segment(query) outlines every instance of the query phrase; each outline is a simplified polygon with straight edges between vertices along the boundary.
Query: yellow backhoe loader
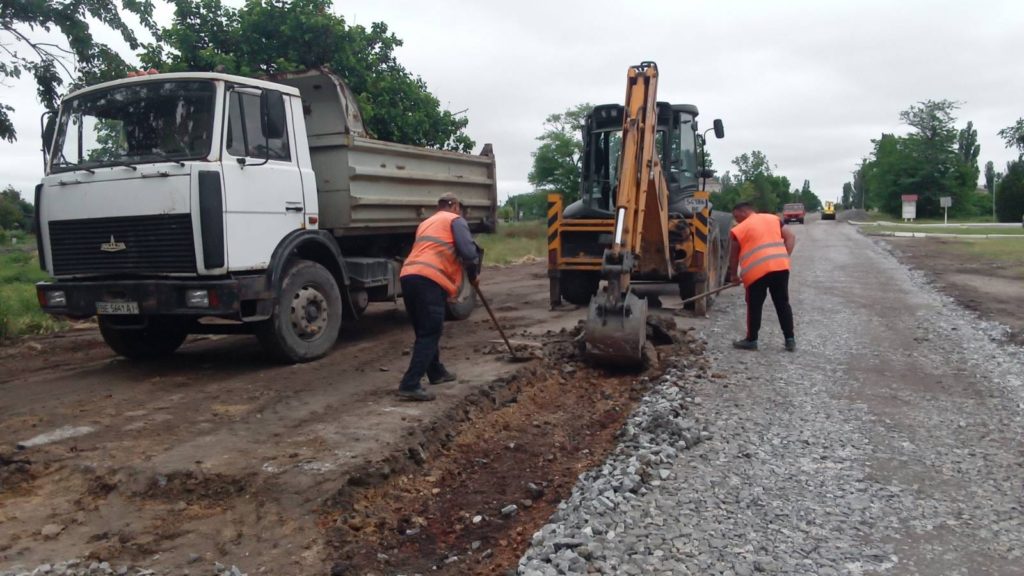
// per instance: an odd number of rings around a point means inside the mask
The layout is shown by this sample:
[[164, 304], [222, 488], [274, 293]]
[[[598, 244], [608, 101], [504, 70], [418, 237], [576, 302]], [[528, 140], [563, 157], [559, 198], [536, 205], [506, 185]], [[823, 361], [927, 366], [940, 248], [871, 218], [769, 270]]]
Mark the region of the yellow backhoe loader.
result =
[[[658, 68], [652, 61], [629, 68], [625, 105], [597, 105], [585, 121], [581, 200], [563, 209], [560, 195], [549, 196], [549, 270], [552, 306], [564, 299], [578, 305], [589, 304], [585, 340], [588, 357], [604, 363], [623, 365], [640, 363], [646, 338], [647, 301], [632, 292], [633, 282], [676, 282], [683, 299], [721, 287], [728, 256], [728, 233], [732, 217], [726, 213], [713, 213], [707, 192], [700, 190], [700, 179], [712, 175], [698, 161], [698, 146], [704, 140], [697, 127], [697, 107], [690, 105], [674, 105], [657, 101]], [[712, 302], [709, 296], [695, 302], [696, 313], [703, 315]], [[721, 120], [713, 121], [717, 138], [725, 136]]]

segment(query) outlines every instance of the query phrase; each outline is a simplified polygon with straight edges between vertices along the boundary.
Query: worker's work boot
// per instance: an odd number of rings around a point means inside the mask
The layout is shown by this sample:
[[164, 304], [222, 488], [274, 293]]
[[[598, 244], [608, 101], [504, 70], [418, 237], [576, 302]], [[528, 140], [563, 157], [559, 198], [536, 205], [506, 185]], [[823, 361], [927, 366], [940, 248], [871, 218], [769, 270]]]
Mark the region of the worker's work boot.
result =
[[787, 351], [794, 352], [796, 349], [796, 342], [795, 338], [785, 338], [785, 350]]
[[432, 385], [438, 385], [444, 383], [457, 381], [457, 376], [453, 373], [446, 370], [442, 375], [436, 378], [428, 378], [429, 383]]
[[435, 395], [427, 391], [421, 387], [411, 390], [407, 390], [399, 389], [397, 394], [401, 398], [414, 401], [432, 401], [435, 399]]
[[733, 346], [738, 349], [745, 350], [756, 351], [758, 348], [758, 344], [757, 340], [753, 340], [741, 339], [733, 342]]

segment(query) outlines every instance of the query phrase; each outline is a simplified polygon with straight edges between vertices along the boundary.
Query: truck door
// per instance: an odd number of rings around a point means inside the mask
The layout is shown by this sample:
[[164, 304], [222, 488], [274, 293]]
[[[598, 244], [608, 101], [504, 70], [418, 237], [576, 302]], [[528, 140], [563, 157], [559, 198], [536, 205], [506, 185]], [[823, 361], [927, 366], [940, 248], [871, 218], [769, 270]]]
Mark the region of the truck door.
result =
[[[281, 138], [267, 138], [262, 129], [260, 110], [260, 90], [247, 87], [234, 87], [227, 92], [227, 118], [224, 137], [223, 171], [228, 265], [231, 270], [266, 269], [276, 245], [290, 232], [303, 227], [305, 211], [301, 177], [297, 166], [291, 106], [285, 106], [286, 125]], [[270, 92], [268, 98], [284, 98], [280, 92]]]

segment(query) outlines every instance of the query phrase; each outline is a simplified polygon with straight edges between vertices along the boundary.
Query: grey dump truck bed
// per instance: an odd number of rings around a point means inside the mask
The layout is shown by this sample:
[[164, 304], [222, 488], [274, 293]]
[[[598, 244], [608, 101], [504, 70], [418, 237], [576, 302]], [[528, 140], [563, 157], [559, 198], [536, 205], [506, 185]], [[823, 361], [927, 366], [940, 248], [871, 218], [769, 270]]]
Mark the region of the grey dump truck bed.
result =
[[435, 211], [437, 199], [446, 192], [454, 192], [463, 203], [465, 217], [474, 232], [493, 232], [496, 224], [497, 196], [494, 157], [488, 144], [480, 155], [421, 148], [373, 139], [365, 129], [355, 96], [341, 78], [325, 69], [273, 77], [274, 81], [299, 88], [302, 98], [312, 163], [317, 180], [321, 227], [340, 237], [413, 232], [419, 223]]

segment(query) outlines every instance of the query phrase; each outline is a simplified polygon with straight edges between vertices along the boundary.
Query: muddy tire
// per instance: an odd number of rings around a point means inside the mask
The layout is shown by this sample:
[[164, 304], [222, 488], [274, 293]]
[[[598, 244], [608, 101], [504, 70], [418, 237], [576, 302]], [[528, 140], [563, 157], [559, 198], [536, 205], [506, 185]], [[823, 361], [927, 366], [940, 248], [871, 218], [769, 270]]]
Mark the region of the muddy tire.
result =
[[448, 321], [461, 321], [470, 317], [477, 304], [477, 300], [476, 293], [468, 279], [466, 277], [460, 286], [459, 291], [455, 298], [446, 302], [446, 314], [445, 319]]
[[[697, 289], [696, 274], [689, 272], [684, 272], [679, 275], [678, 280], [679, 295], [682, 300], [685, 300], [694, 296], [699, 293]], [[684, 309], [693, 311], [695, 303], [694, 302], [690, 302], [684, 305]]]
[[181, 345], [189, 334], [185, 323], [176, 319], [168, 319], [156, 317], [149, 318], [146, 327], [140, 328], [118, 326], [108, 318], [101, 315], [98, 319], [100, 332], [107, 345], [118, 354], [126, 358], [139, 361], [153, 360], [173, 354]]
[[[705, 259], [706, 267], [702, 282], [696, 283], [696, 291], [694, 295], [716, 289], [720, 286], [723, 278], [721, 264], [721, 247], [717, 229], [712, 228], [708, 240], [708, 253]], [[696, 316], [706, 316], [713, 303], [715, 296], [707, 296], [696, 301], [693, 309]]]
[[280, 361], [288, 363], [308, 362], [324, 356], [335, 344], [342, 324], [343, 306], [339, 288], [336, 281], [329, 271], [315, 262], [297, 260], [286, 272], [279, 292], [276, 297], [271, 317], [257, 326], [256, 335], [265, 350]]
[[601, 277], [599, 272], [591, 271], [563, 270], [560, 274], [560, 285], [561, 297], [566, 301], [577, 306], [588, 306], [593, 296], [597, 292]]

